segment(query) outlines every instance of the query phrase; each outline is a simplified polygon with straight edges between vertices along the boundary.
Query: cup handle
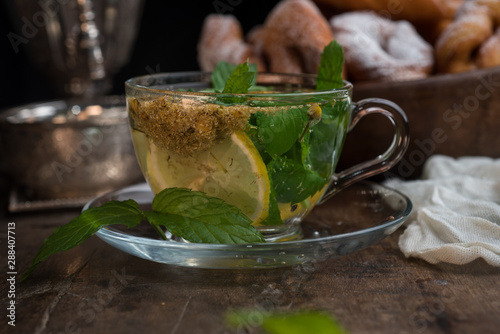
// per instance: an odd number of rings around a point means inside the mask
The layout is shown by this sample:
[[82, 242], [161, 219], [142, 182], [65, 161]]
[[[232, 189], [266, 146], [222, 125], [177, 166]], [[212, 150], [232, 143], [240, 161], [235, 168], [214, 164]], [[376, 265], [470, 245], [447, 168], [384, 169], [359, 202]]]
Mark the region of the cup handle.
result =
[[322, 203], [339, 191], [354, 183], [367, 178], [387, 171], [391, 168], [401, 159], [409, 145], [409, 124], [405, 113], [398, 105], [391, 101], [378, 98], [368, 98], [353, 104], [353, 108], [351, 118], [351, 122], [348, 131], [351, 131], [356, 125], [360, 119], [369, 114], [381, 114], [388, 118], [394, 126], [395, 131], [392, 143], [386, 151], [382, 154], [373, 159], [357, 164], [345, 170], [333, 175], [329, 186], [319, 203]]

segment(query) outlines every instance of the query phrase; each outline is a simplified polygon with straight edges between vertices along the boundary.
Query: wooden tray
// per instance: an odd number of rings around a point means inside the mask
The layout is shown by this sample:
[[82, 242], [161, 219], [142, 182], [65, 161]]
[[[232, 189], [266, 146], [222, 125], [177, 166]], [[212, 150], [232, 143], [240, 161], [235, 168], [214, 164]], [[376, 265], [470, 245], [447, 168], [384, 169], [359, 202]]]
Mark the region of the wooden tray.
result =
[[[486, 69], [457, 74], [440, 75], [421, 80], [402, 82], [376, 83], [360, 83], [354, 85], [353, 100], [357, 101], [370, 97], [385, 98], [397, 103], [407, 114], [410, 125], [410, 145], [402, 161], [388, 173], [408, 179], [419, 177], [424, 163], [430, 155], [441, 154], [454, 157], [467, 156], [487, 156], [495, 158], [500, 157], [500, 67]], [[383, 116], [374, 116], [364, 118], [347, 137], [343, 155], [339, 163], [338, 170], [382, 153], [392, 140], [392, 125]]]

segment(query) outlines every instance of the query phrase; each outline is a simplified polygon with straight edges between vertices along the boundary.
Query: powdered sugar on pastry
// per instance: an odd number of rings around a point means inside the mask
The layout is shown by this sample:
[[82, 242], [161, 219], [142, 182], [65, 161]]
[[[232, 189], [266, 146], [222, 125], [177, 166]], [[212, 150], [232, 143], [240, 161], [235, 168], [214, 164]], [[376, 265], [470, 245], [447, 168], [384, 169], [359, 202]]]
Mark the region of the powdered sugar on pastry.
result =
[[399, 21], [395, 22], [380, 16], [372, 12], [351, 12], [332, 17], [330, 23], [336, 40], [343, 46], [348, 76], [354, 80], [365, 81], [393, 81], [417, 79], [427, 77], [433, 68], [433, 49], [415, 30], [413, 26], [407, 21]]

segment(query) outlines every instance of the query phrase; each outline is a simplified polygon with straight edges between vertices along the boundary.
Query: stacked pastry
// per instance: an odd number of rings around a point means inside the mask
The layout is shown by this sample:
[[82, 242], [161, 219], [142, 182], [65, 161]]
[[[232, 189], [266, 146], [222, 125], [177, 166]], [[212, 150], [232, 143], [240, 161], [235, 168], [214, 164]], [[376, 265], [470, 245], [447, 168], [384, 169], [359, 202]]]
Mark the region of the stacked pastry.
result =
[[263, 24], [255, 27], [245, 35], [237, 19], [230, 15], [209, 15], [204, 22], [198, 45], [198, 59], [201, 70], [212, 71], [219, 60], [238, 64], [247, 60], [258, 65], [259, 71], [290, 73], [316, 73], [323, 47], [335, 38], [344, 49], [345, 61], [344, 76], [353, 81], [394, 81], [418, 79], [437, 73], [454, 73], [480, 68], [500, 66], [500, 0], [368, 0], [352, 1], [330, 0], [282, 0], [269, 14]]

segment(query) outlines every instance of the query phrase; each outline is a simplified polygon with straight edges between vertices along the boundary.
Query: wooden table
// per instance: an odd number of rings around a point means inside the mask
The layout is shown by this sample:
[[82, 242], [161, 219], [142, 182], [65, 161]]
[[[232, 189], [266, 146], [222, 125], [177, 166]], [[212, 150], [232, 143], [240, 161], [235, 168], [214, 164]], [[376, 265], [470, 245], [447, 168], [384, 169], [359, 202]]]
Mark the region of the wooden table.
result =
[[[7, 325], [6, 317], [2, 316], [0, 333], [234, 333], [225, 323], [224, 316], [228, 310], [244, 308], [272, 310], [289, 310], [316, 309], [329, 311], [351, 333], [498, 333], [500, 326], [500, 268], [491, 267], [481, 260], [462, 266], [440, 264], [432, 265], [420, 260], [406, 259], [398, 249], [397, 242], [401, 230], [373, 246], [346, 256], [309, 265], [269, 270], [216, 270], [184, 268], [153, 263], [129, 255], [113, 248], [95, 237], [67, 252], [53, 256], [39, 267], [29, 279], [15, 287], [15, 328]], [[55, 227], [66, 223], [78, 214], [78, 210], [65, 210], [10, 214], [4, 209], [0, 215], [2, 251], [0, 257], [6, 273], [7, 222], [15, 222], [16, 242], [16, 267], [19, 272], [25, 269], [44, 240]], [[4, 278], [1, 284], [1, 304], [4, 311], [12, 299], [8, 298], [9, 284]], [[7, 193], [4, 187], [1, 197], [2, 209], [6, 207]], [[239, 333], [259, 333], [255, 327]]]

